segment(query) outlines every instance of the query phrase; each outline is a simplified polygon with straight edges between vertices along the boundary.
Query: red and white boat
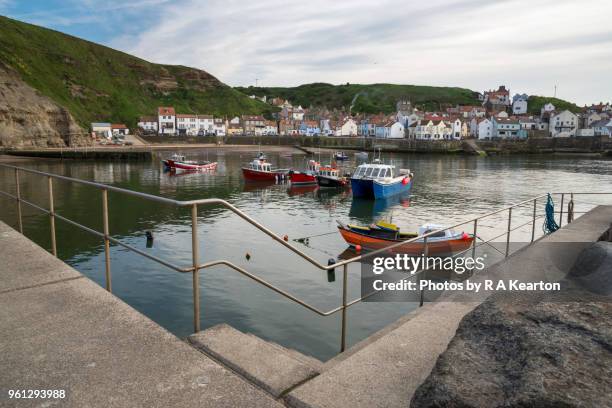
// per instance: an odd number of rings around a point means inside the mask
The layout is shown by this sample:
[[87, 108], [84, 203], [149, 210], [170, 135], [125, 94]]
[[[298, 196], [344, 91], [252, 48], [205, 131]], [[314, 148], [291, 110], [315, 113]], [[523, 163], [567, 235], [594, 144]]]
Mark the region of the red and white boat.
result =
[[320, 164], [314, 160], [309, 160], [308, 165], [308, 170], [302, 172], [298, 171], [290, 171], [289, 176], [292, 186], [317, 185], [317, 174], [319, 170]]
[[200, 161], [186, 160], [184, 155], [175, 154], [170, 158], [162, 160], [162, 163], [167, 167], [171, 169], [177, 169], [195, 171], [211, 170], [215, 170], [217, 166], [217, 162], [204, 161]]
[[242, 167], [243, 176], [246, 180], [257, 181], [280, 181], [285, 179], [288, 172], [286, 169], [273, 169], [271, 164], [262, 158], [254, 158], [246, 167]]

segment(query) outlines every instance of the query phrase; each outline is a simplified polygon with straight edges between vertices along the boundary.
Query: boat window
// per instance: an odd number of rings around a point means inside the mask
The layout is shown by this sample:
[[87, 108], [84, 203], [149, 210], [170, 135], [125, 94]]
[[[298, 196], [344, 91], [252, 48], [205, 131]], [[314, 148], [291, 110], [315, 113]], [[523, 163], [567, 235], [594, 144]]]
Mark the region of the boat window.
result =
[[374, 169], [370, 167], [369, 169], [368, 167], [365, 173], [366, 178], [367, 177], [371, 176], [373, 170]]
[[388, 169], [381, 169], [381, 171], [379, 177], [382, 178], [387, 177], [387, 175]]
[[372, 173], [372, 177], [375, 178], [377, 178], [379, 175], [379, 173], [381, 169], [375, 168]]
[[[429, 236], [431, 237], [444, 237], [446, 236], [446, 232], [444, 231], [440, 231], [432, 235]], [[427, 234], [433, 231], [434, 230], [426, 230], [422, 235]]]

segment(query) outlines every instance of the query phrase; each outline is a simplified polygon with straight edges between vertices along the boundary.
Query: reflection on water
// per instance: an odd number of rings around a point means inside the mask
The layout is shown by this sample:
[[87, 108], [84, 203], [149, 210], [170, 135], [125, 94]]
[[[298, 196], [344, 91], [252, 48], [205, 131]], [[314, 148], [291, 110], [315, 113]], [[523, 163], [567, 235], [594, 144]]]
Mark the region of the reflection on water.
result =
[[[253, 158], [256, 148], [252, 152], [212, 150], [199, 155], [220, 162], [217, 171], [208, 173], [165, 173], [159, 161], [124, 163], [41, 161], [26, 163], [28, 167], [181, 200], [215, 197], [227, 200], [280, 235], [288, 235], [292, 243], [321, 262], [354, 256], [336, 231], [336, 221], [368, 224], [380, 219], [391, 219], [406, 231], [413, 231], [426, 222], [452, 224], [547, 191], [612, 191], [612, 161], [538, 156], [485, 158], [454, 156], [395, 155], [382, 158], [415, 172], [415, 182], [410, 196], [392, 198], [385, 201], [353, 200], [349, 191], [306, 187], [292, 188], [287, 184], [243, 183], [240, 166]], [[222, 322], [323, 359], [331, 357], [339, 350], [340, 316], [319, 317], [227, 268], [215, 267], [201, 273], [202, 328]], [[199, 209], [199, 232], [201, 261], [228, 259], [323, 310], [335, 308], [341, 301], [341, 273], [332, 274], [317, 270], [225, 209], [217, 206]], [[118, 247], [113, 247], [111, 257], [114, 293], [129, 304], [179, 336], [189, 335], [192, 328], [191, 277], [177, 273]], [[111, 192], [109, 196], [111, 234], [119, 240], [184, 267], [191, 263], [190, 209], [169, 206]], [[102, 241], [58, 220], [58, 251], [61, 258], [100, 284], [104, 282], [104, 259]], [[57, 212], [91, 228], [102, 229], [100, 192], [94, 188], [58, 181], [54, 182]], [[415, 303], [371, 303], [354, 305], [348, 312], [348, 343], [353, 344], [415, 308]], [[49, 248], [48, 218], [24, 206], [25, 233], [45, 248]], [[23, 174], [21, 190], [23, 197], [47, 208], [46, 180]], [[507, 226], [505, 213], [479, 222], [479, 235], [485, 239], [499, 234]], [[274, 166], [305, 168], [308, 156], [270, 152], [267, 156]], [[15, 204], [0, 197], [0, 218], [15, 226]], [[349, 298], [360, 295], [359, 265], [350, 265]], [[606, 197], [576, 197], [576, 210], [581, 212]], [[0, 189], [13, 189], [13, 174], [0, 168]], [[530, 219], [532, 207], [512, 211], [515, 225]], [[512, 233], [513, 240], [529, 240], [531, 235], [530, 226]], [[315, 235], [305, 245], [292, 239]], [[342, 163], [343, 171], [350, 171], [355, 162]], [[154, 240], [147, 245], [147, 230], [153, 231]], [[468, 225], [462, 228], [469, 232], [473, 227]], [[490, 259], [500, 259], [493, 252]]]

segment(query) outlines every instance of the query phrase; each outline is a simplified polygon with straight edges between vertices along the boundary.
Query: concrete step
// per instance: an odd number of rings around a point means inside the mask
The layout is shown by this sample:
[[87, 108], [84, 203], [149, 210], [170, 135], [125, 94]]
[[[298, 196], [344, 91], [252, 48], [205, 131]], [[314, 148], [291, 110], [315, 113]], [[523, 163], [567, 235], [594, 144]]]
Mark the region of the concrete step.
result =
[[224, 365], [277, 398], [282, 396], [296, 386], [320, 374], [321, 361], [305, 356], [294, 350], [287, 349], [277, 344], [268, 342], [256, 336], [243, 333], [226, 324], [220, 324], [188, 337], [188, 341], [196, 348], [212, 357]]
[[[268, 344], [279, 349], [283, 353], [287, 353], [296, 359], [309, 366], [319, 373], [323, 372], [324, 363], [314, 357], [305, 355], [296, 350], [285, 347], [277, 343], [271, 341], [267, 341]], [[261, 341], [261, 338], [251, 333], [246, 333], [246, 335], [253, 337]]]

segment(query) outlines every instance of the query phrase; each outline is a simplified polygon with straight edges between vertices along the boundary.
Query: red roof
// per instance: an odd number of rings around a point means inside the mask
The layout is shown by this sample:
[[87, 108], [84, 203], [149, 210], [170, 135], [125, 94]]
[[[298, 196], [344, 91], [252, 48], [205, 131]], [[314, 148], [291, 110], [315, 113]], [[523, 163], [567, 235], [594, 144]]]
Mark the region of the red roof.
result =
[[127, 129], [127, 126], [124, 124], [111, 124], [111, 129]]
[[158, 110], [158, 114], [161, 115], [167, 115], [174, 116], [175, 114], [175, 109], [172, 107], [159, 107]]

